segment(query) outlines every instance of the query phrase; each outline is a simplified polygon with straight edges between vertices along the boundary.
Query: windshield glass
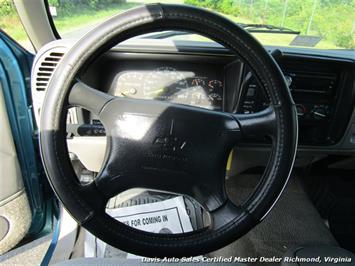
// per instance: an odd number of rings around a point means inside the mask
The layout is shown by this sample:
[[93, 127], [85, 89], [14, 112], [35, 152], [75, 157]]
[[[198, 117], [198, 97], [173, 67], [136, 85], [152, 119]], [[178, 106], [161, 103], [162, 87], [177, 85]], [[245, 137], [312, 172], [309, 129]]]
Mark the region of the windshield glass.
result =
[[[162, 3], [174, 3], [194, 5], [215, 11], [238, 23], [252, 34], [264, 45], [303, 47], [309, 47], [321, 49], [354, 49], [355, 45], [355, 11], [355, 0], [174, 0], [161, 0]], [[116, 14], [140, 5], [157, 1], [136, 0], [48, 0], [51, 14], [58, 32], [63, 38], [79, 38], [97, 24]], [[152, 34], [147, 38], [173, 39], [186, 40], [205, 41], [207, 40], [196, 35], [186, 34], [169, 34], [163, 35]]]

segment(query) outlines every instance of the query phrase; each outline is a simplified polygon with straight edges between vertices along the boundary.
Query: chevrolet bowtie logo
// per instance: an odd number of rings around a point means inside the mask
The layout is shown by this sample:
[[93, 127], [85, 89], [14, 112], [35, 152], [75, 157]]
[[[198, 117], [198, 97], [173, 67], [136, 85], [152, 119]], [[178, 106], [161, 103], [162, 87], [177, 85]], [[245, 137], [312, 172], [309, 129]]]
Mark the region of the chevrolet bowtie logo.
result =
[[177, 137], [173, 135], [174, 125], [174, 120], [171, 121], [170, 131], [168, 136], [157, 137], [154, 142], [154, 144], [162, 145], [161, 146], [162, 148], [167, 151], [171, 151], [174, 152], [178, 150], [183, 150], [186, 145], [186, 141], [182, 140]]
[[183, 141], [179, 140], [179, 138], [172, 136], [168, 136], [164, 137], [159, 137], [155, 140], [154, 144], [159, 144], [164, 148], [171, 151], [183, 150], [186, 144], [186, 141]]

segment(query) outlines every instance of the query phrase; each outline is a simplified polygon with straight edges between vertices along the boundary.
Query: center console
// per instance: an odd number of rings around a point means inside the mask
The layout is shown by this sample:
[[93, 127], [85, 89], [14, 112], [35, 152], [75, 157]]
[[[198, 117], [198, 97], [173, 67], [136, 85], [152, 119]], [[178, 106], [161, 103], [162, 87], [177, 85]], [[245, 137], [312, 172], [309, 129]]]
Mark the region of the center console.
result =
[[[301, 62], [288, 62], [284, 60], [280, 65], [297, 108], [297, 112], [299, 123], [299, 143], [306, 145], [330, 145], [336, 143], [337, 137], [334, 133], [334, 127], [337, 127], [335, 115], [338, 107], [338, 99], [341, 92], [341, 73], [340, 69], [335, 69], [326, 64], [314, 62], [307, 65]], [[265, 92], [260, 84], [249, 69], [245, 69], [243, 81], [241, 85], [240, 96], [237, 112], [247, 114], [261, 111], [269, 105], [268, 98]]]

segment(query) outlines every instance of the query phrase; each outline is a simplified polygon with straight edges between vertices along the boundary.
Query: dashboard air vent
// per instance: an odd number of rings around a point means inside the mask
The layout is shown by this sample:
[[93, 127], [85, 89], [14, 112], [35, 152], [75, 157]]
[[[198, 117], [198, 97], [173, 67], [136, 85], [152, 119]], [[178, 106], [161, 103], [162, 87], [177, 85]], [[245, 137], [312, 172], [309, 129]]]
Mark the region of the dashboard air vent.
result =
[[64, 55], [64, 53], [62, 52], [51, 52], [46, 56], [45, 56], [43, 60], [42, 59], [39, 65], [35, 81], [35, 87], [37, 91], [44, 91], [46, 90], [51, 77], [57, 65]]
[[32, 70], [31, 79], [31, 88], [33, 108], [38, 127], [40, 123], [40, 113], [44, 100], [46, 93], [48, 87], [53, 74], [56, 68], [68, 49], [65, 45], [50, 47], [58, 44], [54, 42], [49, 44], [50, 46], [45, 46], [37, 53]]

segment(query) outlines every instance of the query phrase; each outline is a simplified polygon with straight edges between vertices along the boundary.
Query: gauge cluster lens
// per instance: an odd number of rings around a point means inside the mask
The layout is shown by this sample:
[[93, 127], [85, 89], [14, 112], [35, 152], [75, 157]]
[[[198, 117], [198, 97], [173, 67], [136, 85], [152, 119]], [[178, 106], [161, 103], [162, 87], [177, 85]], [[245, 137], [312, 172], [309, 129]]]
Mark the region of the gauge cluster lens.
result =
[[146, 99], [152, 99], [166, 101], [185, 103], [188, 98], [188, 83], [183, 73], [179, 72], [175, 69], [170, 67], [161, 67], [152, 72], [148, 74], [144, 82], [143, 89], [143, 93]]
[[160, 67], [150, 71], [127, 71], [119, 73], [116, 78], [114, 84], [114, 89], [113, 93], [115, 96], [136, 98], [141, 99], [149, 99], [172, 102], [181, 104], [185, 104], [209, 109], [220, 110], [222, 109], [223, 96], [223, 84], [221, 80], [211, 79], [205, 76], [196, 76], [194, 72], [190, 71], [180, 71], [170, 67]]

